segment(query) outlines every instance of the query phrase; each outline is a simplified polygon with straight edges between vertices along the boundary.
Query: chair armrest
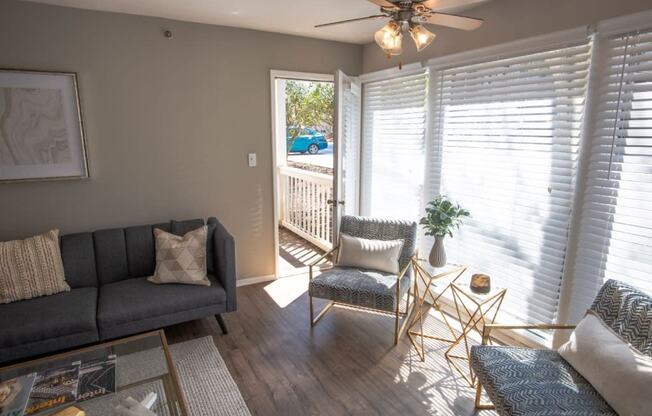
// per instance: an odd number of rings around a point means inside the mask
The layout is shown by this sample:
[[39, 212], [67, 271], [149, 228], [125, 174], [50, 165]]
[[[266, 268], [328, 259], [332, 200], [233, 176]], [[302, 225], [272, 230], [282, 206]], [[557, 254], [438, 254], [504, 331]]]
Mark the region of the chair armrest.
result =
[[397, 277], [397, 284], [400, 284], [400, 282], [403, 277], [407, 272], [412, 264], [412, 262], [408, 262], [408, 263], [400, 272]]
[[482, 340], [482, 345], [487, 345], [490, 335], [491, 330], [496, 329], [537, 329], [541, 330], [556, 329], [563, 329], [568, 330], [575, 329], [576, 325], [556, 324], [486, 324], [483, 329]]
[[235, 243], [234, 238], [222, 224], [216, 218], [212, 217], [207, 220], [208, 222], [217, 224], [213, 236], [213, 253], [214, 257], [216, 274], [226, 293], [226, 312], [235, 311], [237, 306], [236, 285], [236, 264]]
[[312, 280], [313, 276], [313, 267], [314, 267], [326, 258], [335, 252], [339, 249], [339, 245], [332, 248], [332, 249], [321, 256], [316, 260], [310, 264], [309, 265], [309, 280]]

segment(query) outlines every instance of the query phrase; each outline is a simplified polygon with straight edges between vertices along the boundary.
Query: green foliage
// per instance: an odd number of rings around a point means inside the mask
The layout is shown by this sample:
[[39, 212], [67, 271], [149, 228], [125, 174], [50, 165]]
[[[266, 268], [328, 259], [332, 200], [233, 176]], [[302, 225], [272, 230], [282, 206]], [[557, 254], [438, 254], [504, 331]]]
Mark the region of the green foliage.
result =
[[420, 223], [426, 231], [425, 235], [432, 236], [442, 236], [449, 235], [453, 237], [453, 230], [458, 229], [463, 222], [465, 218], [470, 217], [469, 211], [460, 207], [460, 205], [451, 201], [445, 196], [440, 195], [432, 201], [427, 204], [426, 211], [426, 215], [420, 221]]
[[286, 125], [292, 127], [288, 141], [288, 151], [296, 138], [303, 129], [309, 127], [317, 127], [321, 125], [333, 126], [333, 122], [334, 90], [333, 83], [325, 82], [315, 82], [292, 80], [288, 80], [285, 87], [286, 103]]

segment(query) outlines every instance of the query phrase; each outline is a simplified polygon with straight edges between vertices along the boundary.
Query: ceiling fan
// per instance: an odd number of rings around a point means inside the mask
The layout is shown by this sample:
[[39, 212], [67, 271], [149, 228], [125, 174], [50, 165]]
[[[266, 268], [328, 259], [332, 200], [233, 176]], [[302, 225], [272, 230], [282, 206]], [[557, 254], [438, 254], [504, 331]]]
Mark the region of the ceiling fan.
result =
[[402, 53], [403, 26], [407, 26], [418, 51], [423, 50], [431, 44], [436, 35], [424, 27], [423, 24], [429, 24], [454, 28], [464, 30], [474, 30], [482, 25], [483, 20], [476, 18], [441, 12], [436, 10], [449, 9], [479, 2], [483, 0], [367, 0], [381, 7], [380, 14], [317, 25], [316, 28], [324, 27], [372, 19], [389, 18], [389, 22], [375, 33], [374, 38], [376, 42], [390, 58]]

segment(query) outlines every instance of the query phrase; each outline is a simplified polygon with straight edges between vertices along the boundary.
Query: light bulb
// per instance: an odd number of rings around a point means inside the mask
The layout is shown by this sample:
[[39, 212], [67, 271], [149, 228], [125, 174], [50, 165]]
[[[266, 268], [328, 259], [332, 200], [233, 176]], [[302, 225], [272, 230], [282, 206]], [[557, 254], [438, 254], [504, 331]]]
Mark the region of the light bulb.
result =
[[431, 32], [421, 25], [410, 25], [410, 33], [416, 45], [417, 51], [421, 51], [427, 47], [432, 43], [436, 36], [436, 35]]
[[374, 38], [377, 44], [382, 48], [384, 52], [391, 56], [402, 54], [402, 39], [401, 26], [393, 21], [391, 21], [382, 28], [376, 32]]

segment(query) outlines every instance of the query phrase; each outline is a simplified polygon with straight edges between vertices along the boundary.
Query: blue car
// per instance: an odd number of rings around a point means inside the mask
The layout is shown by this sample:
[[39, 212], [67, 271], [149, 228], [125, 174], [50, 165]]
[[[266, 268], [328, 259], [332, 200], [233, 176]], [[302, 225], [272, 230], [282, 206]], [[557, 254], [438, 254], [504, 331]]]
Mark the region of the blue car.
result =
[[[304, 128], [296, 138], [292, 144], [288, 152], [299, 153], [317, 154], [321, 150], [328, 148], [328, 143], [324, 135], [311, 128]], [[287, 128], [287, 141], [289, 146], [290, 144], [294, 127]]]

